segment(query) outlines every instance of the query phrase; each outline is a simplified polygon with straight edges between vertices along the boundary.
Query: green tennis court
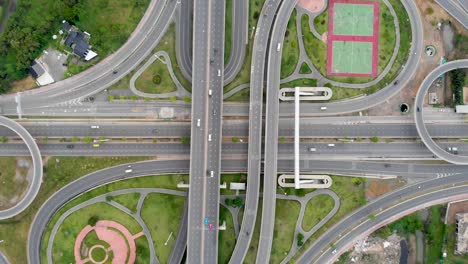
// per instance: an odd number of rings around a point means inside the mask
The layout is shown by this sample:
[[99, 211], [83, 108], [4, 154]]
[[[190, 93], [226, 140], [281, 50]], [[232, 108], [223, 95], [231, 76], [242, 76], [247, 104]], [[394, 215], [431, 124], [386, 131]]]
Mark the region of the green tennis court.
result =
[[373, 34], [374, 9], [374, 5], [367, 4], [363, 4], [335, 3], [333, 9], [334, 9], [333, 14], [333, 34], [338, 35], [370, 36], [374, 35]]
[[332, 46], [332, 55], [333, 53], [331, 69], [333, 73], [345, 73], [368, 74], [372, 74], [372, 42], [365, 42], [343, 41], [333, 41]]

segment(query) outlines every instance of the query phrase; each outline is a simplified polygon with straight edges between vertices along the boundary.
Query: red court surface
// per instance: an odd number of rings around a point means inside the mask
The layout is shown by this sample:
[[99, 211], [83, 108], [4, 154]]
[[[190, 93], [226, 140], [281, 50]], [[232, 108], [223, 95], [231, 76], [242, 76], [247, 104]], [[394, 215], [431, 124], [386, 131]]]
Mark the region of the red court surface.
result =
[[[327, 75], [334, 76], [344, 76], [367, 77], [377, 77], [378, 61], [378, 47], [379, 31], [378, 33], [379, 25], [379, 3], [377, 2], [343, 0], [329, 0], [329, 20], [327, 42]], [[335, 11], [335, 4], [365, 5], [373, 6], [373, 17], [372, 24], [373, 28], [371, 36], [350, 35], [342, 34], [339, 35], [334, 33]], [[364, 63], [372, 63], [371, 72], [365, 73], [357, 71], [338, 72], [333, 70], [333, 59], [336, 54], [333, 54], [333, 41], [348, 42], [368, 42], [372, 43], [372, 55], [368, 58], [360, 58], [365, 60], [368, 59], [369, 61]], [[346, 57], [341, 59], [340, 61], [347, 61]], [[352, 56], [348, 57], [351, 61]], [[354, 62], [350, 61], [351, 65]], [[345, 54], [340, 56], [347, 56]]]
[[[126, 227], [114, 221], [101, 220], [97, 222], [95, 226], [93, 227], [89, 225], [82, 229], [75, 241], [74, 248], [74, 252], [76, 264], [83, 264], [87, 263], [100, 264], [106, 262], [108, 258], [107, 254], [104, 261], [95, 261], [92, 255], [93, 249], [100, 248], [108, 252], [112, 252], [113, 257], [112, 264], [131, 264], [135, 263], [136, 257], [136, 247], [135, 240], [140, 236], [145, 235], [141, 232], [134, 235], [131, 234]], [[94, 231], [99, 239], [111, 246], [108, 249], [101, 245], [95, 245], [90, 248], [87, 256], [83, 259], [81, 255], [83, 242], [86, 236]]]

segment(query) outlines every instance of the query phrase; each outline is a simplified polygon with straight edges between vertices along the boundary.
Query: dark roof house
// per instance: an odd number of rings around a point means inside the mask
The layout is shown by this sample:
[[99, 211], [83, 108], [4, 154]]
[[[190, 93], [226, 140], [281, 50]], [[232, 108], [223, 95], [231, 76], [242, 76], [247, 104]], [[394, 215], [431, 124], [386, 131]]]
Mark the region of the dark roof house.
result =
[[69, 32], [71, 28], [71, 25], [65, 20], [63, 20], [62, 23], [62, 28], [65, 32]]
[[41, 76], [45, 73], [45, 71], [42, 66], [35, 61], [34, 60], [30, 68], [30, 72], [32, 76], [36, 79]]

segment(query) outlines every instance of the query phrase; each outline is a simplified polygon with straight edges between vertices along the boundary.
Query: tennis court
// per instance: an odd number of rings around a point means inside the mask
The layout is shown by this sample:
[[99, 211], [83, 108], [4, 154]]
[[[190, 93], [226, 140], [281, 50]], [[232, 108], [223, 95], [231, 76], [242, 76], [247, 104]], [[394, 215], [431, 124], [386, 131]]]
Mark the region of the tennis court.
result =
[[372, 36], [374, 28], [374, 10], [375, 6], [370, 4], [335, 3], [334, 7], [333, 22], [334, 29], [333, 30], [333, 34], [338, 35], [369, 36]]
[[357, 74], [372, 74], [373, 67], [372, 63], [373, 49], [373, 43], [371, 42], [340, 41], [334, 41], [332, 44], [332, 51], [333, 55], [332, 62], [332, 72], [338, 74], [354, 73]]

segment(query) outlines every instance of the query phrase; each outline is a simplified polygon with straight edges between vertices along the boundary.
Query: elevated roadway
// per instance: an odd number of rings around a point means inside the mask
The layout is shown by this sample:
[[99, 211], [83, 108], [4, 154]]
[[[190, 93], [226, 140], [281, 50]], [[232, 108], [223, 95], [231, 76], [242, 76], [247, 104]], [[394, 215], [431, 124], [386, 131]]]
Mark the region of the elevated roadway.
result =
[[[219, 175], [220, 169], [222, 132], [221, 128], [224, 61], [224, 22], [225, 0], [195, 0], [194, 6], [193, 51], [192, 86], [192, 115], [190, 161], [190, 182], [188, 216], [187, 259], [189, 263], [216, 263], [218, 258], [219, 189]], [[206, 217], [213, 228], [205, 224]]]
[[278, 144], [279, 114], [280, 66], [281, 68], [281, 58], [283, 42], [288, 22], [294, 8], [298, 0], [292, 1], [283, 1], [277, 13], [270, 37], [270, 41], [268, 55], [266, 85], [267, 89], [266, 96], [265, 133], [264, 162], [263, 193], [263, 202], [260, 234], [257, 254], [256, 263], [269, 263], [273, 238], [275, 215], [277, 176]]
[[262, 124], [263, 102], [263, 95], [265, 68], [265, 63], [267, 56], [267, 49], [269, 42], [270, 31], [274, 21], [276, 11], [280, 4], [280, 0], [268, 0], [264, 3], [257, 25], [253, 47], [253, 52], [251, 65], [250, 82], [249, 122], [249, 134], [247, 178], [247, 182], [246, 195], [243, 218], [236, 244], [229, 263], [242, 263], [248, 250], [253, 233], [257, 214], [261, 167], [262, 154], [261, 150], [262, 144]]
[[455, 155], [446, 151], [433, 141], [431, 136], [428, 131], [425, 125], [423, 115], [423, 110], [424, 98], [432, 84], [438, 77], [452, 70], [462, 68], [468, 68], [468, 59], [463, 60], [459, 60], [450, 62], [442, 65], [438, 67], [428, 74], [421, 84], [415, 99], [415, 104], [416, 110], [414, 113], [416, 128], [422, 140], [429, 150], [433, 152], [437, 156], [442, 159], [448, 162], [455, 164], [459, 164], [468, 165], [468, 156], [459, 155]]
[[[239, 72], [243, 65], [248, 38], [248, 17], [249, 5], [248, 0], [236, 0], [232, 2], [232, 6], [231, 52], [229, 58], [224, 68], [224, 83], [225, 85], [231, 82]], [[191, 45], [192, 33], [192, 24], [193, 0], [181, 0], [181, 4], [178, 17], [177, 26], [177, 39], [176, 37], [177, 60], [183, 75], [187, 80], [192, 80], [192, 49]]]
[[[327, 143], [310, 143], [302, 142], [299, 147], [300, 159], [304, 161], [311, 160], [372, 160], [381, 161], [402, 160], [406, 159], [411, 160], [437, 160], [429, 150], [425, 147], [423, 143], [409, 142], [401, 143], [383, 143], [379, 144], [371, 143], [334, 143], [335, 147], [329, 147]], [[67, 142], [69, 143], [53, 142], [49, 141], [48, 143], [39, 143], [38, 146], [42, 155], [47, 156], [151, 156], [166, 157], [173, 156], [188, 157], [190, 153], [190, 148], [189, 144], [171, 143], [134, 142], [118, 143], [104, 142], [98, 147], [93, 147], [93, 144]], [[244, 159], [248, 153], [248, 143], [222, 143], [221, 156], [227, 158], [236, 157]], [[30, 156], [29, 150], [25, 144], [19, 143], [8, 143], [6, 144], [0, 144], [0, 156]], [[294, 143], [280, 143], [277, 158], [280, 159], [293, 160], [294, 148]], [[468, 154], [468, 143], [459, 143], [459, 150], [460, 155]], [[442, 146], [450, 146], [452, 143], [442, 143]], [[310, 148], [315, 148], [315, 151], [310, 151]]]
[[437, 3], [453, 17], [465, 27], [465, 29], [468, 29], [468, 1], [464, 0], [453, 0], [449, 1], [445, 0], [436, 0]]
[[19, 124], [12, 120], [2, 116], [0, 116], [0, 126], [4, 126], [11, 130], [19, 136], [23, 141], [29, 153], [28, 154], [32, 156], [33, 174], [29, 184], [29, 187], [24, 196], [21, 200], [12, 207], [0, 211], [0, 220], [10, 218], [17, 215], [23, 211], [32, 203], [39, 191], [42, 182], [43, 172], [43, 168], [42, 159], [40, 151], [33, 137]]
[[[177, 6], [178, 1], [174, 0], [153, 0], [143, 18], [138, 26], [127, 42], [118, 51], [95, 66], [84, 72], [74, 77], [43, 87], [25, 92], [21, 93], [20, 100], [22, 107], [22, 111], [35, 111], [38, 113], [47, 106], [51, 106], [59, 104], [66, 104], [71, 101], [76, 100], [80, 101], [85, 98], [105, 89], [122, 78], [142, 62], [150, 53], [159, 42], [166, 30], [171, 20]], [[15, 101], [15, 95], [5, 95], [0, 100], [0, 113], [4, 114], [13, 112], [16, 113], [17, 104]]]
[[[444, 203], [454, 200], [462, 199], [468, 195], [468, 186], [467, 184], [468, 175], [465, 171], [465, 173], [441, 179], [432, 179], [405, 187], [387, 194], [368, 204], [360, 208], [329, 229], [312, 244], [296, 261], [296, 263], [332, 263], [340, 254], [345, 251], [357, 240], [367, 235], [379, 227], [392, 222], [405, 215], [420, 209], [439, 203]], [[332, 254], [332, 249], [329, 248], [332, 243], [336, 245], [337, 254]], [[369, 219], [369, 214], [375, 214], [375, 219]], [[466, 184], [462, 186], [455, 186], [459, 184]]]
[[[51, 196], [41, 207], [35, 217], [31, 226], [28, 239], [28, 263], [35, 263], [32, 260], [40, 259], [41, 239], [48, 223], [54, 214], [63, 204], [86, 191], [101, 185], [114, 181], [131, 177], [135, 177], [162, 174], [175, 173], [188, 173], [189, 169], [189, 160], [160, 160], [156, 161], [146, 161], [131, 164], [133, 171], [130, 176], [124, 172], [128, 164], [120, 165], [94, 172], [78, 179], [64, 187]], [[331, 169], [343, 168], [347, 174], [352, 171], [344, 168], [355, 169], [355, 172], [361, 174], [372, 168], [376, 170], [385, 169], [384, 164], [380, 163], [328, 162]], [[441, 165], [392, 164], [391, 168], [397, 173], [403, 172], [403, 167], [408, 168], [410, 165], [412, 171], [417, 171], [422, 174], [431, 174], [444, 167], [457, 168], [461, 168], [465, 166]], [[222, 163], [222, 173], [238, 172], [247, 169], [247, 161], [227, 160]], [[430, 180], [432, 188], [440, 186], [444, 184], [455, 184], [466, 179], [466, 175], [461, 174], [444, 178]], [[403, 192], [403, 193], [408, 194], [419, 188], [415, 185]], [[402, 193], [397, 193], [386, 199], [392, 201], [397, 199]], [[337, 233], [331, 232], [327, 232], [327, 236], [335, 239]], [[282, 171], [283, 164], [280, 160], [278, 164], [279, 171]], [[369, 208], [366, 208], [363, 217], [366, 218], [369, 212]], [[330, 243], [321, 243], [326, 247]], [[318, 167], [317, 164], [310, 164], [314, 167]], [[379, 204], [371, 208], [379, 208]], [[343, 224], [347, 228], [347, 221]], [[426, 188], [426, 184], [421, 186]], [[375, 203], [370, 203], [367, 207]], [[466, 174], [466, 167], [464, 171]]]
[[[140, 122], [132, 121], [88, 120], [84, 121], [74, 120], [67, 121], [55, 120], [23, 120], [19, 122], [34, 138], [46, 138], [80, 137], [131, 138], [178, 138], [190, 135], [190, 122], [154, 122], [148, 121]], [[393, 123], [381, 123], [377, 118], [375, 123], [365, 123], [348, 121], [335, 123], [331, 117], [328, 122], [324, 120], [301, 118], [300, 123], [300, 135], [304, 138], [370, 138], [376, 136], [383, 138], [389, 137], [394, 138], [417, 138], [419, 135], [413, 123], [400, 123], [404, 120]], [[433, 124], [429, 123], [426, 126], [430, 135], [434, 138], [450, 138], [457, 139], [465, 137], [468, 130], [468, 124], [447, 123]], [[226, 137], [247, 137], [249, 129], [247, 120], [225, 120], [223, 122], [222, 135]], [[294, 137], [294, 121], [289, 119], [279, 119], [279, 137]], [[15, 132], [0, 126], [0, 136], [15, 137]], [[98, 125], [100, 129], [92, 129], [91, 125]], [[382, 117], [383, 122], [386, 117]]]

